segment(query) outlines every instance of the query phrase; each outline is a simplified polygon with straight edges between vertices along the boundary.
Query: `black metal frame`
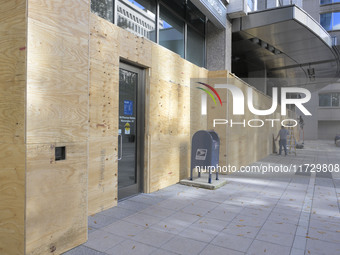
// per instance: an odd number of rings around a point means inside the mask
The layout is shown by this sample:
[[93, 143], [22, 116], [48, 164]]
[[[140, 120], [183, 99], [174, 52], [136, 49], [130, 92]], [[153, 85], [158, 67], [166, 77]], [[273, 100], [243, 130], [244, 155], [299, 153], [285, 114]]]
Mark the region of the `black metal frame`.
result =
[[119, 68], [132, 72], [138, 73], [137, 97], [137, 101], [136, 128], [137, 133], [136, 138], [136, 150], [135, 148], [136, 158], [135, 166], [136, 172], [136, 184], [131, 185], [127, 187], [120, 188], [118, 191], [118, 199], [124, 199], [130, 196], [135, 195], [143, 191], [144, 177], [144, 146], [145, 124], [145, 70], [135, 66], [129, 64], [129, 63], [121, 61]]

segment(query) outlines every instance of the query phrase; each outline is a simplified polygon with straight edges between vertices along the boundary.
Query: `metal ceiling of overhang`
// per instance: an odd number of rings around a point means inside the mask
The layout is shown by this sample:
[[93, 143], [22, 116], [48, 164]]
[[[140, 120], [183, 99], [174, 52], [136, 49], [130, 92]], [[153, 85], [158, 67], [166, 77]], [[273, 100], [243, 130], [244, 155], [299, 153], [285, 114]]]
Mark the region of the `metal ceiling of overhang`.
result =
[[326, 83], [334, 82], [340, 78], [340, 69], [338, 49], [332, 45], [332, 37], [322, 28], [320, 24], [310, 17], [305, 11], [294, 5], [250, 13], [246, 16], [233, 20], [233, 42], [232, 46], [233, 58], [233, 72], [241, 77], [250, 72], [254, 72], [265, 69], [268, 78], [279, 78], [299, 81], [300, 84], [285, 83], [285, 86], [308, 85], [314, 84], [317, 80], [321, 80]]

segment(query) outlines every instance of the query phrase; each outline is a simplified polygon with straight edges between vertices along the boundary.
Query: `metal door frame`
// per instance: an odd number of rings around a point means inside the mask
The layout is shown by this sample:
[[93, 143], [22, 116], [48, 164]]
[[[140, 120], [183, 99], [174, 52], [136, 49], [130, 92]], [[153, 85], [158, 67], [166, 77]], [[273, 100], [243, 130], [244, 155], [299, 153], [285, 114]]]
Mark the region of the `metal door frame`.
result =
[[[136, 110], [137, 108], [136, 117], [136, 163], [135, 161], [136, 177], [137, 182], [136, 184], [125, 187], [119, 189], [117, 184], [118, 192], [118, 199], [120, 200], [137, 194], [143, 192], [144, 168], [144, 146], [145, 124], [145, 69], [140, 68], [133, 65], [122, 62], [120, 62], [119, 69], [123, 69], [127, 71], [133, 72], [138, 74], [137, 92], [137, 99]], [[118, 121], [120, 121], [119, 118], [119, 105], [118, 108]], [[119, 176], [119, 168], [117, 171]], [[118, 92], [119, 94], [119, 87]], [[117, 180], [118, 183], [118, 177]]]

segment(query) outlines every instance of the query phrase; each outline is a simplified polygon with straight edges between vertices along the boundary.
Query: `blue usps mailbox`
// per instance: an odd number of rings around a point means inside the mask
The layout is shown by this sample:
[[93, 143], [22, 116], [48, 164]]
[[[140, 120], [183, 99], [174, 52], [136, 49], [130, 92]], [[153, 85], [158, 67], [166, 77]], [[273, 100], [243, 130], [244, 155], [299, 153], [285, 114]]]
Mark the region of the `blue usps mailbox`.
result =
[[[217, 167], [219, 163], [219, 156], [220, 140], [218, 134], [214, 131], [201, 130], [196, 132], [193, 136], [192, 140], [191, 161], [191, 165], [190, 180], [193, 180], [193, 170], [197, 168], [198, 169], [209, 169], [209, 178], [208, 182], [211, 183], [212, 170], [215, 166], [216, 172], [216, 180], [218, 180], [218, 174]], [[201, 177], [201, 172], [198, 170], [198, 177]]]

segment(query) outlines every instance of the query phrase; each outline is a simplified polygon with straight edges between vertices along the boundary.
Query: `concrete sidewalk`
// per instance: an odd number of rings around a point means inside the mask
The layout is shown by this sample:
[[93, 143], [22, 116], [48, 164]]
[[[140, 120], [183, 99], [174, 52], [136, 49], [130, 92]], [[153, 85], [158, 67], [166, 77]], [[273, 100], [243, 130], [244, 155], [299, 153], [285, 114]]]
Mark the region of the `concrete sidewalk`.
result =
[[[177, 184], [152, 194], [141, 194], [118, 203], [117, 207], [104, 211], [89, 218], [89, 238], [88, 242], [66, 253], [67, 255], [142, 254], [164, 255], [177, 254], [225, 255], [258, 254], [297, 254], [322, 254], [333, 255], [340, 254], [340, 215], [339, 211], [340, 181], [340, 173], [315, 173], [304, 165], [300, 171], [281, 174], [245, 174], [231, 175], [227, 185], [217, 190], [204, 190]], [[291, 166], [307, 164], [340, 164], [340, 148], [335, 147], [334, 141], [305, 141], [305, 149], [297, 151], [297, 156], [289, 155], [288, 157], [272, 155], [252, 165], [260, 166]]]

